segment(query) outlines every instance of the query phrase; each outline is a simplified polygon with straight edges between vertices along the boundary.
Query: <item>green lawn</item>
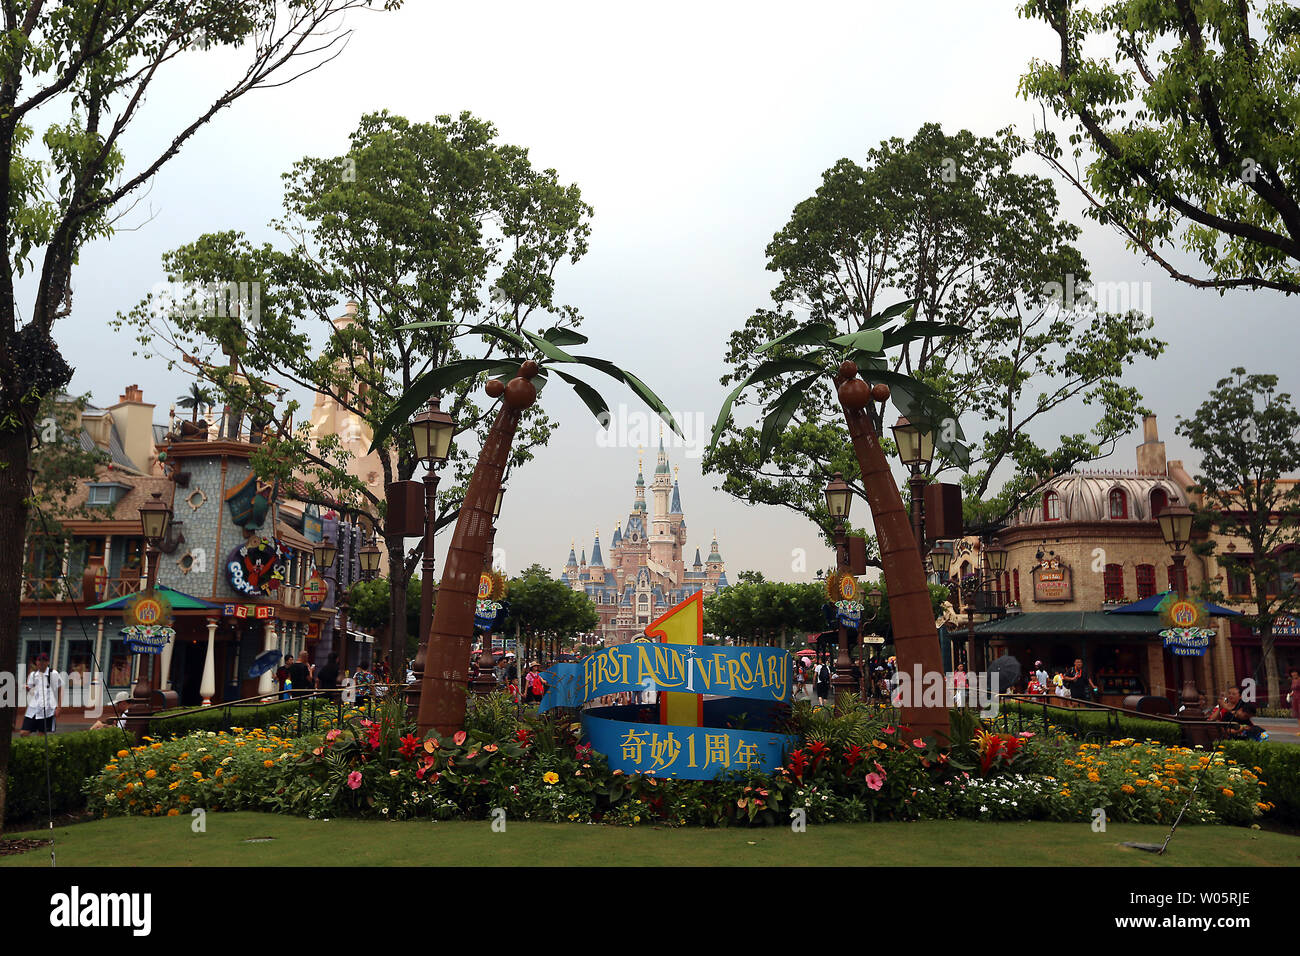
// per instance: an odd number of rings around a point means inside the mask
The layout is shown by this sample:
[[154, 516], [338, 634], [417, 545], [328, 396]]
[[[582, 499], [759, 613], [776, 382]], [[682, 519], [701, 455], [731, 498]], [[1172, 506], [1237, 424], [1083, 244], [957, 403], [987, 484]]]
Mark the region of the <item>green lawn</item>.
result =
[[[1141, 825], [1110, 825], [1106, 833], [1093, 833], [1087, 824], [950, 821], [813, 826], [803, 833], [772, 829], [654, 829], [509, 822], [504, 833], [493, 832], [488, 822], [385, 822], [349, 820], [315, 821], [289, 816], [244, 812], [208, 814], [206, 833], [193, 834], [189, 818], [113, 818], [55, 829], [57, 861], [62, 866], [472, 865], [620, 865], [643, 866], [738, 865], [754, 866], [807, 865], [991, 865], [1216, 866], [1300, 865], [1300, 837], [1275, 832], [1220, 826], [1191, 826], [1178, 829], [1164, 858], [1118, 845], [1124, 841], [1163, 842], [1167, 828]], [[0, 857], [0, 866], [50, 866], [48, 846], [24, 854]], [[4, 836], [47, 838], [48, 829]], [[270, 842], [245, 842], [269, 836]]]

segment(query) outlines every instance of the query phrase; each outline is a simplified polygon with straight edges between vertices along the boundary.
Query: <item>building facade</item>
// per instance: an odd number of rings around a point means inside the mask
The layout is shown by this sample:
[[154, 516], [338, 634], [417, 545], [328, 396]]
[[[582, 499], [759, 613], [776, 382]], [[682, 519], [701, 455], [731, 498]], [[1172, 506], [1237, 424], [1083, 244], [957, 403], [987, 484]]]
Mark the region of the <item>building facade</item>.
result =
[[640, 634], [655, 619], [699, 590], [707, 596], [728, 585], [715, 531], [707, 559], [703, 559], [697, 546], [692, 563], [687, 564], [687, 525], [681, 502], [679, 482], [672, 475], [661, 435], [655, 472], [649, 487], [653, 503], [652, 510], [646, 496], [647, 485], [639, 462], [632, 507], [624, 520], [615, 525], [606, 563], [597, 529], [589, 563], [585, 547], [579, 559], [572, 544], [562, 576], [573, 589], [585, 592], [595, 605], [601, 619], [596, 636], [607, 644], [627, 642]]

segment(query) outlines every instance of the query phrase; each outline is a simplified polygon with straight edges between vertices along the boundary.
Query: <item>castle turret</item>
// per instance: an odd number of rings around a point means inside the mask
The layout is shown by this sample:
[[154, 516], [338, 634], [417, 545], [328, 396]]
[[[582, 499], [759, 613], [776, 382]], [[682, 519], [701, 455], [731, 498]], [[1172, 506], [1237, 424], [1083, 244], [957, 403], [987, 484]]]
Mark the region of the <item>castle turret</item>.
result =
[[680, 498], [680, 489], [678, 481], [674, 479], [671, 499], [670, 514], [675, 515], [683, 515], [683, 511]]

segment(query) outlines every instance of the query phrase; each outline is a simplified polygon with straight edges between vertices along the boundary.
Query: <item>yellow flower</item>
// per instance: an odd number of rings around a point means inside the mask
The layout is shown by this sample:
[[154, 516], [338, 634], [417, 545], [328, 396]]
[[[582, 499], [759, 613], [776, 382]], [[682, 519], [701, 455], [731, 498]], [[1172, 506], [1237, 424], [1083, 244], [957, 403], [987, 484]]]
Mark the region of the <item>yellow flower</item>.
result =
[[1094, 771], [1089, 771], [1088, 775], [1088, 779], [1093, 782], [1098, 782], [1100, 778], [1098, 774]]
[[167, 816], [171, 817], [172, 816], [178, 816], [180, 812], [178, 808], [173, 808], [168, 811]]
[[1234, 796], [1234, 791], [1228, 788], [1223, 788], [1222, 792], [1225, 796], [1230, 797]]
[[146, 779], [154, 779], [157, 775], [157, 771], [153, 769], [148, 769], [145, 773]]
[[177, 789], [180, 785], [180, 781], [175, 781], [168, 785], [168, 790], [173, 790]]
[[274, 762], [267, 758], [264, 762], [264, 767], [268, 768], [272, 767]]
[[1123, 784], [1121, 787], [1122, 792], [1127, 793], [1135, 793], [1135, 788], [1128, 784]]
[[192, 775], [195, 779], [202, 780], [203, 776], [201, 772], [197, 771], [193, 771]]
[[543, 776], [543, 781], [549, 785], [553, 785], [559, 781], [559, 775], [552, 771], [548, 771]]
[[122, 749], [117, 752], [116, 756], [119, 758], [125, 758], [129, 756], [128, 750]]

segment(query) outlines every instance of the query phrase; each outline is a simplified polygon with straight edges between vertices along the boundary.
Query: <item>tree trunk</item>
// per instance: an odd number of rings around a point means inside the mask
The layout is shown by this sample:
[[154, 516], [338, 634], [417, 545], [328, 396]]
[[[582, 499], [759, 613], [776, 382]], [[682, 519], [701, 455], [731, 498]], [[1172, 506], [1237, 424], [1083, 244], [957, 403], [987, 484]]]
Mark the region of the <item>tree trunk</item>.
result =
[[463, 729], [478, 586], [491, 533], [495, 503], [522, 410], [503, 400], [494, 424], [488, 434], [466, 492], [447, 555], [436, 602], [427, 651], [427, 661], [422, 680], [418, 724], [421, 736], [434, 729], [443, 736]]
[[939, 706], [923, 707], [922, 686], [917, 677], [943, 673], [939, 641], [924, 571], [910, 521], [877, 435], [865, 410], [844, 407], [844, 415], [859, 465], [868, 503], [872, 513], [889, 598], [898, 672], [907, 675], [911, 698], [901, 710], [901, 721], [919, 736], [930, 736], [947, 742], [950, 728], [946, 703], [941, 694]]
[[[25, 536], [28, 515], [27, 488], [29, 449], [25, 431], [21, 427], [0, 431], [0, 542], [4, 543], [0, 550], [0, 673], [17, 675], [21, 599]], [[0, 696], [0, 831], [3, 833], [13, 726], [17, 711], [17, 694]]]
[[1272, 708], [1285, 707], [1284, 695], [1281, 690], [1280, 679], [1275, 648], [1275, 641], [1272, 632], [1272, 619], [1264, 618], [1267, 622], [1266, 626], [1260, 628], [1260, 638], [1261, 656], [1264, 667], [1268, 706]]

